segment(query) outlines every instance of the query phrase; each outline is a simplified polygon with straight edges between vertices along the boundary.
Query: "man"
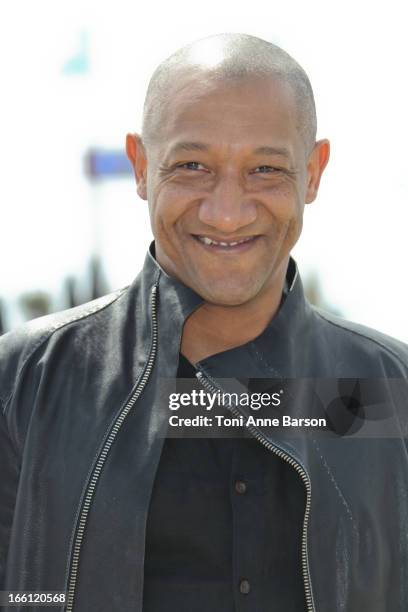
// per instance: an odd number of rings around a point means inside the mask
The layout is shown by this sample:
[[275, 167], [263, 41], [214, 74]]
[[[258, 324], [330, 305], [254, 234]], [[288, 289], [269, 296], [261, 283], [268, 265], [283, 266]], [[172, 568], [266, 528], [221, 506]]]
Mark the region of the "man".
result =
[[[135, 172], [138, 195], [148, 202], [154, 239], [141, 273], [130, 287], [86, 305], [33, 321], [0, 340], [1, 454], [0, 577], [2, 590], [67, 592], [65, 611], [91, 611], [246, 610], [402, 612], [408, 608], [408, 539], [406, 535], [408, 464], [404, 433], [408, 348], [398, 341], [315, 309], [306, 301], [297, 269], [290, 253], [301, 232], [304, 206], [316, 198], [320, 179], [329, 158], [329, 141], [317, 140], [313, 94], [305, 72], [283, 49], [251, 36], [234, 34], [210, 37], [181, 49], [156, 69], [147, 92], [142, 135], [127, 135], [127, 152]], [[392, 436], [354, 439], [340, 436], [280, 438], [261, 427], [249, 427], [247, 438], [172, 439], [161, 381], [177, 376], [194, 377], [206, 390], [220, 390], [219, 380], [275, 379], [300, 381], [340, 379], [340, 405], [344, 406], [348, 379], [381, 380], [381, 413], [366, 410], [364, 384], [354, 385], [347, 405], [353, 416], [396, 423]], [[316, 403], [307, 393], [289, 408], [307, 416]], [[334, 425], [338, 402], [330, 405]], [[235, 414], [241, 413], [237, 406], [225, 406]]]

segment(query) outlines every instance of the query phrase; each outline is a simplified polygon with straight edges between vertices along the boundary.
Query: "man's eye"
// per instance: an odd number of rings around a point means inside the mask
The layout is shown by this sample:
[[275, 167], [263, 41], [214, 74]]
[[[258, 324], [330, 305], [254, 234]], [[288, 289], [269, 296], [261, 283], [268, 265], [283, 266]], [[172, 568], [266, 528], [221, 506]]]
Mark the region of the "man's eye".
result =
[[279, 168], [272, 167], [270, 166], [264, 165], [258, 167], [253, 171], [256, 173], [269, 173], [278, 172], [279, 170]]
[[199, 170], [204, 169], [204, 166], [201, 164], [197, 162], [191, 161], [193, 162], [188, 162], [180, 164], [177, 165], [177, 168], [179, 168], [191, 170]]

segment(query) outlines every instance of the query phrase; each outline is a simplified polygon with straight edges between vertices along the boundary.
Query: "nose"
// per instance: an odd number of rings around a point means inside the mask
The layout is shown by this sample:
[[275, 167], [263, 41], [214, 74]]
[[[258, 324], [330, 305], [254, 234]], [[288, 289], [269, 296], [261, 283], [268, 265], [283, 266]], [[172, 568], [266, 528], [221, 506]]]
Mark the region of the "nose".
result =
[[227, 176], [219, 177], [213, 189], [201, 202], [199, 208], [199, 220], [203, 223], [223, 233], [232, 233], [254, 222], [257, 216], [257, 206], [253, 199], [248, 197], [240, 183], [239, 177], [232, 173]]

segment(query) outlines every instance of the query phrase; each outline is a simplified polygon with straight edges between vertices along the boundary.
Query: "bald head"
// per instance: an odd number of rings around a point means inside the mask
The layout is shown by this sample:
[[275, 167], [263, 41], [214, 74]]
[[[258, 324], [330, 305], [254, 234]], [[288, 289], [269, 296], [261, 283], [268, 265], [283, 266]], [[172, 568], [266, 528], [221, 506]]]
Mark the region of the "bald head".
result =
[[172, 96], [180, 85], [190, 79], [205, 86], [206, 83], [234, 81], [254, 77], [268, 78], [281, 81], [289, 85], [293, 93], [297, 110], [298, 129], [304, 142], [307, 155], [312, 150], [316, 137], [316, 115], [313, 91], [307, 75], [300, 65], [287, 53], [279, 47], [267, 41], [245, 34], [220, 34], [196, 41], [178, 50], [158, 66], [151, 78], [146, 95], [143, 115], [142, 138], [147, 146], [160, 139], [160, 127], [165, 116], [167, 105]]

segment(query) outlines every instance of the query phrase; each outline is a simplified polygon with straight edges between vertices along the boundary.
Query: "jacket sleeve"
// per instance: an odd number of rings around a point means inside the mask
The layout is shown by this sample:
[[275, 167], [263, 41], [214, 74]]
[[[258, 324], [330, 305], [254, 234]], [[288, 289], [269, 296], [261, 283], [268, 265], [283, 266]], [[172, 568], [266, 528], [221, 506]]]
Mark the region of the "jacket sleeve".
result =
[[31, 332], [27, 324], [0, 337], [0, 590], [5, 590], [7, 567], [7, 561], [16, 502], [20, 471], [22, 449], [18, 446], [23, 436], [23, 431], [18, 425], [16, 414], [11, 407], [18, 375], [30, 355], [37, 345], [42, 336]]
[[19, 459], [9, 434], [4, 410], [6, 406], [0, 401], [0, 590], [5, 590], [5, 577], [8, 551], [18, 484], [19, 470]]

